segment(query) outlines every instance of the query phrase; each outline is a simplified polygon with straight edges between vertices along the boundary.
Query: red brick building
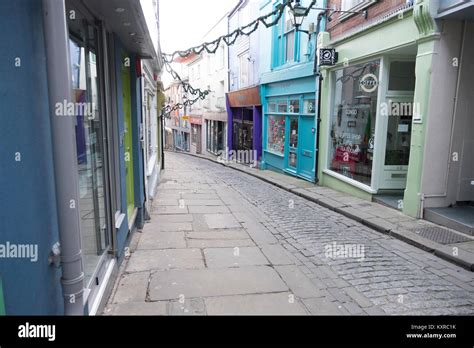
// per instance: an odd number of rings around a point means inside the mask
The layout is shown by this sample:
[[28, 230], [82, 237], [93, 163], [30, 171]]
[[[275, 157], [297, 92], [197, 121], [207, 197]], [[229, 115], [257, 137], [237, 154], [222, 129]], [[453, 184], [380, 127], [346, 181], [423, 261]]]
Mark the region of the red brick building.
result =
[[327, 24], [327, 31], [331, 34], [331, 39], [335, 39], [345, 33], [364, 27], [388, 14], [407, 6], [412, 1], [402, 0], [335, 0], [327, 0], [327, 8], [348, 11], [367, 11], [367, 16], [361, 14], [341, 13], [334, 13], [331, 17]]

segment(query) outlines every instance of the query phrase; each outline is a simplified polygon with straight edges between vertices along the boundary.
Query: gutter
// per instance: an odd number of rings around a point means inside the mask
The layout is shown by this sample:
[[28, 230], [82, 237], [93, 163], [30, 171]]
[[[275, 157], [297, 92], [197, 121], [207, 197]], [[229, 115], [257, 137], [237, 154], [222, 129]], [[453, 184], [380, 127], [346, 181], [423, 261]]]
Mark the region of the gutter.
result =
[[79, 205], [77, 156], [75, 141], [74, 118], [67, 116], [57, 116], [54, 111], [56, 103], [65, 101], [72, 102], [71, 75], [70, 66], [68, 29], [65, 15], [66, 11], [64, 0], [43, 0], [43, 20], [45, 40], [49, 94], [49, 104], [52, 136], [56, 198], [60, 245], [62, 273], [61, 281], [64, 300], [64, 315], [84, 315], [83, 291], [84, 287], [84, 277], [82, 262]]

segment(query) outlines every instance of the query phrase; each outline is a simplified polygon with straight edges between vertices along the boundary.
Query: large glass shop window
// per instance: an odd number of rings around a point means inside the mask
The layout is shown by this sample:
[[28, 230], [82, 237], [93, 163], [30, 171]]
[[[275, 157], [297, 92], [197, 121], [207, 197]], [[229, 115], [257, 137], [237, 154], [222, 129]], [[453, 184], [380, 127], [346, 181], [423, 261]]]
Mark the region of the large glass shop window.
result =
[[378, 60], [349, 67], [335, 71], [335, 85], [333, 111], [330, 121], [329, 168], [336, 172], [370, 186], [371, 181], [376, 117], [377, 98], [380, 61]]
[[285, 116], [279, 116], [273, 115], [268, 117], [268, 121], [267, 144], [267, 149], [272, 152], [283, 155], [284, 151], [285, 143]]
[[105, 158], [105, 150], [102, 142], [103, 138], [104, 126], [101, 118], [98, 61], [96, 50], [97, 42], [97, 35], [96, 28], [84, 21], [77, 21], [72, 23], [69, 44], [74, 104], [75, 128], [80, 200], [81, 232], [85, 279], [87, 284], [92, 280], [92, 276], [101, 258], [109, 243], [106, 232], [105, 187], [105, 170], [104, 166]]

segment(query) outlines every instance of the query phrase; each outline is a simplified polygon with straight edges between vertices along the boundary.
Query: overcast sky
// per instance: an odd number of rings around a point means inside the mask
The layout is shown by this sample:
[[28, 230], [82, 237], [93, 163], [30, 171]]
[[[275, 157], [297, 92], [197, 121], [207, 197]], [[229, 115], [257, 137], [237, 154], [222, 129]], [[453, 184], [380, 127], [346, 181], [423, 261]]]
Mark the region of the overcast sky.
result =
[[[166, 53], [171, 53], [177, 50], [183, 50], [193, 46], [200, 45], [203, 41], [203, 36], [229, 11], [238, 3], [238, 0], [159, 0], [160, 12], [160, 28], [161, 50]], [[170, 79], [164, 71], [162, 78], [166, 85]]]

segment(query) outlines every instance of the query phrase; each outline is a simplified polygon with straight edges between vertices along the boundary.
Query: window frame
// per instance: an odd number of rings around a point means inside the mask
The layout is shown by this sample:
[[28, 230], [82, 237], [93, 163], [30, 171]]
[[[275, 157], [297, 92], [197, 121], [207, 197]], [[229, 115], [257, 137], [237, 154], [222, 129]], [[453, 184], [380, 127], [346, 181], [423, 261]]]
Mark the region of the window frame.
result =
[[[343, 11], [355, 11], [353, 12], [361, 11], [365, 9], [378, 3], [380, 1], [378, 0], [345, 0], [348, 1], [359, 1], [359, 2], [351, 6], [347, 7], [343, 6], [343, 4], [344, 0], [342, 0], [341, 3], [341, 8], [339, 8]], [[343, 21], [357, 15], [357, 13], [353, 13], [347, 12], [349, 13], [340, 13], [339, 17], [339, 21]]]
[[[300, 49], [299, 44], [300, 38], [300, 34], [292, 24], [291, 28], [287, 30], [287, 24], [286, 17], [288, 14], [288, 9], [286, 9], [282, 15], [277, 25], [274, 26], [272, 30], [272, 55], [271, 68], [273, 69], [297, 63], [300, 61]], [[287, 38], [290, 33], [294, 33], [293, 40], [293, 59], [288, 61], [286, 55], [287, 51]], [[273, 5], [274, 11], [281, 2], [280, 0]]]
[[[243, 88], [249, 86], [249, 78], [250, 66], [249, 61], [250, 55], [249, 50], [246, 50], [238, 56], [239, 58], [239, 81], [238, 88]], [[246, 69], [246, 79], [244, 84], [243, 74], [243, 70], [244, 66], [242, 65], [245, 65]]]

